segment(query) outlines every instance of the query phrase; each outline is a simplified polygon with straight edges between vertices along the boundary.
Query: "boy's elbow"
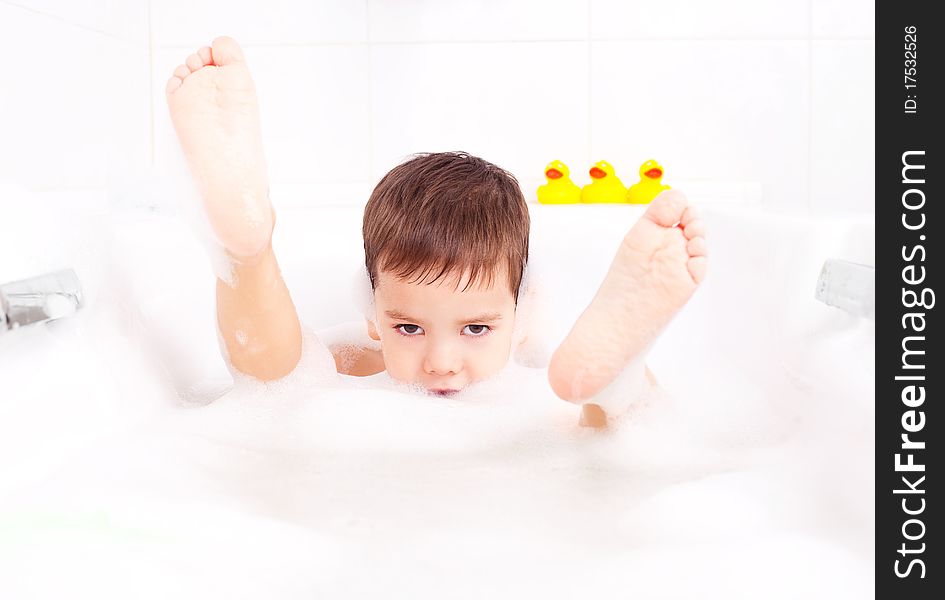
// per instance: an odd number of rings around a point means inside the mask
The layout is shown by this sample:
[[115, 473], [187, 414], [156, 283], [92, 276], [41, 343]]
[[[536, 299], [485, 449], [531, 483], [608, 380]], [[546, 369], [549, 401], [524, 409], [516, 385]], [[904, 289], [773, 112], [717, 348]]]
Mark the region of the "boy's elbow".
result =
[[278, 380], [290, 374], [298, 364], [301, 358], [301, 344], [275, 353], [268, 349], [258, 349], [253, 352], [243, 352], [231, 357], [231, 364], [238, 371], [264, 382]]

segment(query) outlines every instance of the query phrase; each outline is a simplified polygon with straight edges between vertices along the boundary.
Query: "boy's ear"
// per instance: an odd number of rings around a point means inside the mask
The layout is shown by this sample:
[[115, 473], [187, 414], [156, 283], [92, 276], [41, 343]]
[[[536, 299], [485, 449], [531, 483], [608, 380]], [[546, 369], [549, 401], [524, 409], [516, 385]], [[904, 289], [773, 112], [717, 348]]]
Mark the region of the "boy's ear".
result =
[[375, 326], [373, 321], [366, 319], [368, 330], [368, 334], [370, 338], [376, 341], [380, 341], [380, 337]]

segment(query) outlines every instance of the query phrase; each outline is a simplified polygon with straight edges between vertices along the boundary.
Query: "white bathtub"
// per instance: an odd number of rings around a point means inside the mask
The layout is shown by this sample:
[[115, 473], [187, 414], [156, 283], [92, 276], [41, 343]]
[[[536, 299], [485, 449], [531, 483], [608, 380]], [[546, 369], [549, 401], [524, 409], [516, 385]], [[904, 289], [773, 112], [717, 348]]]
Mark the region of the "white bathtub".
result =
[[[4, 205], [14, 218], [0, 221], [0, 281], [73, 266], [86, 286], [87, 306], [74, 317], [0, 337], [0, 598], [42, 597], [201, 598], [423, 597], [861, 598], [873, 593], [873, 325], [817, 303], [813, 296], [818, 270], [828, 256], [872, 264], [872, 222], [778, 217], [741, 205], [708, 206], [711, 249], [710, 278], [653, 349], [648, 362], [666, 391], [606, 434], [577, 427], [578, 408], [554, 398], [542, 369], [511, 368], [505, 387], [465, 403], [408, 395], [349, 382], [326, 383], [304, 365], [285, 381], [263, 386], [240, 381], [234, 390], [218, 350], [214, 324], [213, 271], [183, 221], [160, 214], [70, 215], [31, 198]], [[594, 293], [619, 239], [641, 210], [630, 206], [533, 206], [532, 257], [546, 284], [546, 344], [552, 350]], [[349, 279], [362, 259], [359, 208], [328, 207], [279, 211], [275, 249], [303, 321], [310, 330], [357, 318]]]

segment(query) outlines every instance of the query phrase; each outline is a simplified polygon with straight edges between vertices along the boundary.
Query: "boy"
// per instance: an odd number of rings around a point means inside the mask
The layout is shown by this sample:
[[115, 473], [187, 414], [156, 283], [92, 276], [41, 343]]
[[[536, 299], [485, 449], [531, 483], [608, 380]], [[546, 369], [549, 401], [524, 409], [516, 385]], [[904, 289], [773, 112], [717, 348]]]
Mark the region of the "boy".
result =
[[[528, 256], [529, 215], [516, 178], [484, 160], [457, 152], [420, 156], [391, 170], [378, 184], [366, 206], [363, 227], [366, 265], [374, 294], [374, 319], [367, 324], [370, 337], [380, 343], [380, 352], [365, 348], [353, 365], [334, 355], [339, 372], [363, 376], [385, 371], [398, 382], [420, 384], [432, 394], [449, 395], [497, 373], [509, 361], [519, 286]], [[292, 371], [300, 359], [302, 339], [299, 320], [270, 245], [276, 215], [270, 204], [255, 89], [239, 44], [222, 36], [188, 57], [167, 82], [166, 93], [172, 120], [216, 236], [233, 262], [233, 282], [217, 281], [218, 324], [233, 368], [262, 380], [278, 379]], [[687, 302], [706, 272], [705, 225], [679, 191], [662, 193], [626, 235], [598, 293], [551, 358], [548, 374], [550, 385], [559, 398], [585, 405], [584, 420], [589, 424], [603, 424], [605, 415], [589, 401], [631, 366], [642, 373], [644, 353], [676, 311]]]

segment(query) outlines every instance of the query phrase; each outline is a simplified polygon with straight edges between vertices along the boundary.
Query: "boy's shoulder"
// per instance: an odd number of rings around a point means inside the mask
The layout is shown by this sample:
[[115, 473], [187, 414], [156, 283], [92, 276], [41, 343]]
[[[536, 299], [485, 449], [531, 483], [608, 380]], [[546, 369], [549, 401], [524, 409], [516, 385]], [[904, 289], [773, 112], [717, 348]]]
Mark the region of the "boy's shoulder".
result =
[[339, 374], [363, 377], [377, 374], [387, 370], [381, 351], [351, 344], [329, 347], [336, 364], [336, 369]]
[[357, 320], [344, 322], [328, 327], [320, 329], [315, 332], [318, 339], [331, 353], [335, 361], [337, 373], [356, 376], [367, 376], [379, 373], [385, 370], [385, 365], [379, 342], [371, 339], [367, 332], [366, 322]]

